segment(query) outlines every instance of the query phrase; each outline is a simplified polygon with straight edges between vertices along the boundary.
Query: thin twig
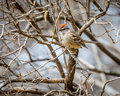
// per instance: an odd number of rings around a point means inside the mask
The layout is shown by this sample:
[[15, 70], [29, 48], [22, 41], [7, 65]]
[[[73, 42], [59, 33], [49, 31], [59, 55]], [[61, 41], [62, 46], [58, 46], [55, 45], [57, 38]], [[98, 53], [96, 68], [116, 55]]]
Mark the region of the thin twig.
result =
[[120, 79], [120, 77], [118, 77], [111, 80], [108, 80], [104, 85], [100, 96], [103, 96], [104, 91], [107, 84], [113, 81]]
[[94, 21], [105, 15], [110, 5], [110, 1], [112, 0], [108, 0], [107, 5], [105, 11], [104, 11], [101, 13], [97, 15], [86, 23], [86, 24], [83, 25], [79, 31], [79, 35], [81, 36], [85, 29], [87, 29], [93, 22], [94, 24]]
[[46, 65], [50, 62], [53, 61], [63, 54], [65, 51], [65, 49], [61, 54], [56, 57], [53, 58], [49, 60], [45, 63], [39, 67], [35, 70], [34, 70], [23, 76], [24, 77], [25, 77], [34, 72], [35, 72], [35, 71], [40, 69]]
[[60, 16], [62, 13], [65, 7], [65, 4], [64, 6], [60, 12], [59, 13], [56, 21], [55, 24], [52, 37], [52, 42], [56, 31], [56, 27], [58, 23]]

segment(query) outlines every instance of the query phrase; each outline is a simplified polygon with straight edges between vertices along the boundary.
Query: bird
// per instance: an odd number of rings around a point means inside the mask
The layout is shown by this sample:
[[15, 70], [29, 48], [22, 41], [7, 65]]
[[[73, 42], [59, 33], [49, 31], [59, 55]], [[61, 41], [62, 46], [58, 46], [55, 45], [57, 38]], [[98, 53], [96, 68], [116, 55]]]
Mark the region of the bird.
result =
[[87, 49], [87, 47], [84, 40], [80, 37], [78, 33], [73, 30], [72, 30], [66, 26], [68, 25], [66, 24], [62, 24], [59, 26], [60, 36], [60, 40], [63, 46], [68, 49], [73, 49], [71, 48], [76, 49], [78, 49], [84, 47], [86, 47]]

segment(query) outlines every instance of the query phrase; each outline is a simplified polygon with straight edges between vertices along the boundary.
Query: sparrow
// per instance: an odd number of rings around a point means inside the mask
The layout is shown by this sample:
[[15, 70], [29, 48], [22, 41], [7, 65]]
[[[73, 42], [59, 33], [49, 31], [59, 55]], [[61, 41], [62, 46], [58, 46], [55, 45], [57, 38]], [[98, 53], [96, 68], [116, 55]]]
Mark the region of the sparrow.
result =
[[85, 44], [85, 41], [80, 37], [78, 33], [74, 31], [67, 27], [66, 28], [66, 24], [62, 24], [59, 26], [60, 36], [60, 40], [63, 46], [64, 46], [69, 49], [71, 48], [76, 49], [83, 47], [86, 47], [87, 48]]

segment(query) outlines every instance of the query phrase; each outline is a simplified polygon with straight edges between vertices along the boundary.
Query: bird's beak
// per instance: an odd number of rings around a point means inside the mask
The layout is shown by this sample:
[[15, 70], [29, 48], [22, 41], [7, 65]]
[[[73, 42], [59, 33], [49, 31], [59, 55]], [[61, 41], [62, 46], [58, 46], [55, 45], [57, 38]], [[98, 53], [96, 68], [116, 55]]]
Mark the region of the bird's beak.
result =
[[84, 43], [83, 46], [84, 47], [88, 49], [88, 48]]

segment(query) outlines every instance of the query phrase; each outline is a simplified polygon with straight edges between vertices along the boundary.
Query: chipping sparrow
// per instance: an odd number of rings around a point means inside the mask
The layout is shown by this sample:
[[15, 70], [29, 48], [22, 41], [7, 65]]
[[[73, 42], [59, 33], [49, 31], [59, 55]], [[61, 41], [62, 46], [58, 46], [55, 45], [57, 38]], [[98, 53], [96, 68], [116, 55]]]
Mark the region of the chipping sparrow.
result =
[[77, 34], [78, 33], [72, 30], [67, 27], [66, 28], [66, 24], [62, 24], [58, 27], [60, 28], [59, 32], [60, 30], [60, 37], [61, 35], [60, 40], [62, 44], [62, 45], [69, 49], [70, 48], [72, 48], [77, 49], [83, 47], [81, 46], [86, 47], [84, 40]]

